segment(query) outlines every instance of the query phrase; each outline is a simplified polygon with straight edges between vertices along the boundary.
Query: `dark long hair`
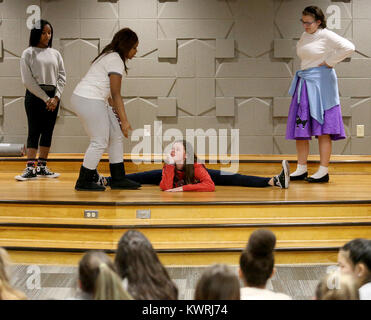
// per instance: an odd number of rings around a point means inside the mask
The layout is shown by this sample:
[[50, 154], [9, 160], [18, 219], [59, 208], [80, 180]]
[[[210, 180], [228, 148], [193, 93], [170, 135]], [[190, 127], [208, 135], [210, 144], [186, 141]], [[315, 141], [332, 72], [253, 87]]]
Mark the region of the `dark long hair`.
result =
[[[194, 164], [198, 162], [198, 159], [195, 153], [194, 154], [194, 149], [192, 145], [188, 141], [184, 140], [178, 140], [173, 143], [180, 143], [183, 145], [186, 155], [186, 157], [184, 165], [184, 183], [187, 184], [192, 184], [196, 183], [194, 173]], [[175, 174], [177, 174], [177, 171], [175, 171]]]
[[369, 276], [367, 281], [371, 281], [371, 240], [361, 238], [357, 238], [350, 241], [343, 246], [343, 247], [339, 250], [344, 251], [349, 253], [349, 258], [353, 265], [354, 266], [355, 266], [360, 263], [362, 263], [367, 267]]
[[127, 279], [128, 283], [128, 292], [137, 300], [176, 300], [178, 297], [178, 289], [170, 278], [166, 269], [159, 260], [157, 255], [150, 242], [141, 232], [134, 230], [128, 230], [121, 238], [118, 244], [117, 252], [115, 258], [115, 263], [119, 276], [123, 279]]
[[114, 36], [112, 40], [93, 61], [93, 63], [101, 56], [113, 52], [117, 52], [120, 56], [125, 66], [126, 74], [128, 69], [126, 65], [127, 56], [130, 51], [138, 41], [138, 37], [136, 33], [129, 28], [123, 28], [117, 32]]
[[52, 48], [53, 33], [53, 29], [52, 25], [47, 21], [42, 19], [38, 21], [37, 20], [33, 28], [31, 29], [30, 34], [29, 42], [29, 46], [35, 47], [39, 44], [43, 29], [45, 25], [49, 25], [51, 29], [51, 36], [50, 40], [48, 44], [48, 47]]
[[227, 265], [221, 264], [216, 264], [207, 268], [201, 277], [196, 286], [195, 295], [195, 300], [240, 300], [240, 285], [239, 281], [237, 277], [231, 270]]
[[270, 230], [262, 229], [258, 229], [251, 234], [246, 249], [242, 253], [240, 257], [240, 268], [244, 277], [245, 281], [248, 286], [256, 287], [265, 286], [273, 271], [274, 265], [274, 256], [273, 252], [276, 242], [276, 237]]
[[319, 7], [315, 6], [308, 6], [303, 10], [302, 15], [308, 15], [314, 17], [316, 21], [320, 19], [321, 23], [319, 26], [321, 28], [326, 28], [327, 24], [326, 25], [326, 20], [325, 16], [323, 12]]

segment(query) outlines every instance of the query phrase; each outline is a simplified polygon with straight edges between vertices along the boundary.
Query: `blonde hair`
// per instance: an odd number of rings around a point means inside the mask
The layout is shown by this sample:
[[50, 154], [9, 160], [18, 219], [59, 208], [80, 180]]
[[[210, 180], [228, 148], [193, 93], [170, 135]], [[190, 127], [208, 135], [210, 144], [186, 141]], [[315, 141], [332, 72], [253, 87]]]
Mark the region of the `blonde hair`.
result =
[[333, 272], [333, 273], [326, 275], [320, 282], [317, 287], [316, 292], [316, 300], [359, 300], [359, 295], [358, 286], [356, 281], [353, 276], [346, 274], [342, 274], [339, 272]]
[[10, 262], [9, 256], [6, 250], [0, 247], [0, 300], [25, 300], [26, 296], [21, 292], [11, 287], [8, 276], [6, 270], [7, 266], [11, 263]]
[[96, 282], [96, 286], [94, 296], [94, 300], [130, 300], [133, 298], [124, 290], [121, 279], [106, 263], [101, 263], [99, 266], [99, 274]]

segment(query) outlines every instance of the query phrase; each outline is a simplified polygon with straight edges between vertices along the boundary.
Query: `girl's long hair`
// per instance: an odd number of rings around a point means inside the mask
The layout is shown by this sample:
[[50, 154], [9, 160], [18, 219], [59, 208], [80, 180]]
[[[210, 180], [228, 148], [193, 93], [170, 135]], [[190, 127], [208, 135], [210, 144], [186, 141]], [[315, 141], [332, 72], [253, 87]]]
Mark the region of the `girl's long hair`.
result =
[[117, 32], [114, 36], [112, 40], [92, 62], [93, 63], [100, 57], [108, 53], [117, 52], [120, 56], [124, 64], [126, 74], [128, 69], [126, 65], [127, 56], [130, 51], [138, 41], [138, 37], [136, 33], [129, 28], [123, 28]]
[[29, 42], [29, 46], [34, 47], [35, 47], [39, 44], [41, 37], [43, 29], [46, 26], [44, 25], [49, 25], [51, 29], [51, 36], [50, 40], [48, 44], [48, 47], [52, 48], [53, 34], [53, 29], [52, 25], [47, 21], [42, 19], [38, 21], [37, 21], [32, 29], [31, 28]]
[[[179, 140], [174, 142], [175, 143], [182, 143], [183, 146], [186, 154], [186, 157], [184, 165], [184, 183], [187, 184], [192, 184], [196, 183], [194, 173], [194, 164], [198, 162], [198, 159], [195, 153], [194, 154], [194, 149], [192, 145], [188, 141], [184, 140]], [[175, 174], [177, 174], [177, 171], [175, 171]]]
[[121, 238], [119, 242], [115, 259], [116, 267], [121, 278], [128, 282], [128, 292], [132, 295], [134, 299], [141, 300], [176, 300], [178, 297], [178, 289], [170, 278], [166, 269], [159, 260], [157, 255], [150, 242], [143, 234], [135, 230], [128, 230]]

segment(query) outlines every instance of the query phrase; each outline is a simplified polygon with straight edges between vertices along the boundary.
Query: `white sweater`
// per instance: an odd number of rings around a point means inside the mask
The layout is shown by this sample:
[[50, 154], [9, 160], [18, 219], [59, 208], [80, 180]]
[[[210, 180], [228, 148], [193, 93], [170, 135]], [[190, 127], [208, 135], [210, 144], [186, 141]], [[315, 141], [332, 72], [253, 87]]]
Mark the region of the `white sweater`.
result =
[[329, 66], [334, 67], [339, 62], [350, 56], [355, 50], [355, 46], [348, 40], [327, 29], [318, 28], [318, 29], [315, 33], [311, 34], [304, 32], [297, 44], [297, 54], [301, 60], [301, 71], [309, 68], [316, 67], [325, 61]]
[[49, 96], [41, 89], [39, 85], [52, 85], [56, 87], [56, 91], [55, 96], [60, 97], [63, 91], [66, 81], [66, 75], [62, 58], [59, 52], [52, 48], [47, 48], [29, 47], [23, 51], [20, 61], [21, 75], [24, 86], [33, 94], [41, 99], [45, 102], [49, 99]]

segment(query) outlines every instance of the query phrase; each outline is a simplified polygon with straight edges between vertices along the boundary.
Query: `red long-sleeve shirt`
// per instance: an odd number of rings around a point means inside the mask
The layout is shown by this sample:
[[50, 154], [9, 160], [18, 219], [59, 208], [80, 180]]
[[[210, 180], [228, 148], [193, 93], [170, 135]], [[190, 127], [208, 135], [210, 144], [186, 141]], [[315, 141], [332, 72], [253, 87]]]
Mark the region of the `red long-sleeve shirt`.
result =
[[202, 164], [196, 163], [194, 165], [194, 176], [196, 183], [190, 184], [185, 185], [183, 179], [185, 174], [184, 171], [177, 171], [177, 175], [174, 174], [176, 169], [174, 165], [165, 164], [163, 168], [162, 175], [162, 179], [160, 183], [160, 187], [163, 191], [171, 189], [182, 186], [184, 191], [199, 191], [210, 192], [215, 191], [215, 185], [205, 167]]

